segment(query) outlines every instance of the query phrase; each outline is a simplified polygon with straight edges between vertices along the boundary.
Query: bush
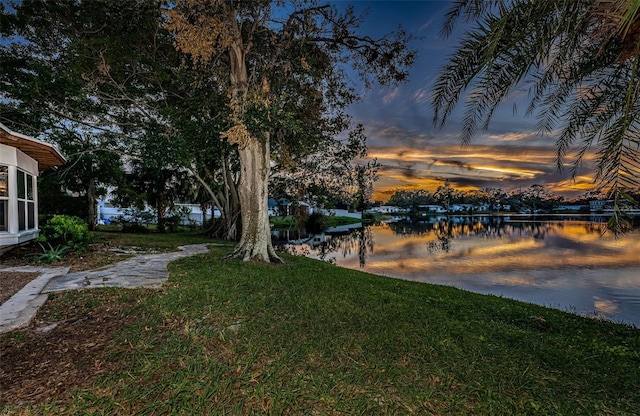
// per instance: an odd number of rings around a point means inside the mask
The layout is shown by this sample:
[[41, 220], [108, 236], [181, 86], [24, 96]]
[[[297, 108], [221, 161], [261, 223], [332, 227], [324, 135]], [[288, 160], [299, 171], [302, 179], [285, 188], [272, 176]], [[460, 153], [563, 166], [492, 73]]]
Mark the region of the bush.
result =
[[175, 232], [183, 224], [185, 220], [190, 222], [189, 218], [192, 211], [191, 207], [183, 206], [175, 206], [170, 208], [165, 223], [170, 232]]
[[327, 217], [323, 214], [319, 212], [315, 212], [308, 216], [305, 226], [306, 232], [313, 234], [317, 234], [322, 232], [326, 230], [329, 226]]
[[147, 211], [136, 209], [124, 209], [124, 215], [120, 215], [116, 218], [112, 219], [112, 223], [121, 225], [122, 233], [148, 233], [149, 229], [143, 224], [148, 224], [153, 223], [156, 217], [154, 213]]
[[362, 218], [363, 222], [365, 222], [374, 223], [378, 221], [378, 219], [375, 213], [369, 212], [365, 212], [362, 214]]
[[138, 221], [129, 219], [122, 215], [117, 216], [119, 217], [112, 218], [112, 224], [120, 225], [122, 233], [140, 233], [142, 234], [150, 232], [148, 228]]
[[39, 243], [46, 243], [51, 247], [58, 247], [56, 246], [68, 247], [69, 249], [78, 251], [83, 249], [90, 242], [91, 236], [87, 224], [81, 219], [75, 216], [59, 215], [54, 215], [46, 224], [41, 227], [41, 233], [38, 239]]
[[178, 215], [174, 214], [169, 216], [165, 218], [165, 222], [164, 222], [166, 229], [170, 232], [176, 232], [178, 229], [182, 221], [182, 218]]
[[186, 221], [190, 221], [189, 217], [192, 211], [191, 208], [184, 206], [175, 206], [169, 209], [168, 215], [165, 220], [165, 225], [170, 232], [176, 232], [186, 219]]

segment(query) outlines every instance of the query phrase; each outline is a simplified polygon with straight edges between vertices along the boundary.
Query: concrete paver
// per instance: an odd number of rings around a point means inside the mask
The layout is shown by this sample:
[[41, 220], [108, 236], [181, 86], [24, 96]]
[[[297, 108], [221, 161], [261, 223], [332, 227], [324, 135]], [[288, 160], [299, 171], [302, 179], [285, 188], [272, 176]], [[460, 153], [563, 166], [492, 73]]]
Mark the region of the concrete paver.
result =
[[66, 290], [106, 287], [114, 287], [135, 288], [139, 287], [156, 288], [161, 286], [168, 278], [168, 263], [180, 258], [206, 253], [208, 249], [206, 243], [179, 247], [180, 251], [176, 252], [140, 255], [108, 266], [93, 270], [71, 273], [67, 273], [69, 268], [54, 268], [25, 266], [5, 268], [0, 268], [1, 271], [30, 272], [39, 272], [40, 275], [0, 306], [0, 334], [27, 325], [35, 315], [40, 306], [46, 301], [49, 293]]
[[41, 293], [49, 281], [57, 276], [64, 275], [70, 269], [67, 267], [54, 268], [34, 267], [25, 267], [2, 268], [3, 271], [16, 272], [35, 272], [40, 273], [39, 276], [26, 285], [0, 306], [0, 333], [9, 331], [28, 324], [39, 308], [46, 300], [49, 295]]

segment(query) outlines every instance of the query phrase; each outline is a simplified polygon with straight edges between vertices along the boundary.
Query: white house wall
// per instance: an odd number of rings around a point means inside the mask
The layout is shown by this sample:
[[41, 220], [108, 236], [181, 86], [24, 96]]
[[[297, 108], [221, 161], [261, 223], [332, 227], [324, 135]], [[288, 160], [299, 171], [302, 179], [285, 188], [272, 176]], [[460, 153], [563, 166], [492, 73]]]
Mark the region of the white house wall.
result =
[[15, 148], [6, 145], [0, 144], [0, 164], [4, 165], [15, 166], [37, 178], [38, 175], [38, 162], [34, 159]]
[[[98, 208], [98, 220], [106, 220], [113, 221], [120, 217], [126, 217], [125, 208], [116, 207], [101, 199], [97, 200]], [[203, 214], [199, 204], [176, 204], [176, 207], [188, 207], [191, 211], [188, 216], [183, 217], [181, 222], [183, 225], [187, 225], [192, 221], [198, 225], [202, 225], [203, 219]], [[220, 218], [220, 212], [216, 209], [213, 212], [214, 218]], [[208, 208], [206, 218], [210, 219], [212, 215], [212, 209]]]
[[34, 180], [33, 187], [35, 214], [35, 228], [19, 231], [18, 220], [18, 202], [16, 184], [17, 170], [21, 170], [36, 178], [38, 177], [38, 162], [34, 159], [15, 148], [7, 145], [0, 144], [0, 165], [8, 166], [8, 230], [0, 232], [0, 254], [12, 246], [23, 243], [38, 237], [39, 233], [38, 226], [38, 199], [37, 180]]
[[360, 212], [349, 212], [348, 210], [342, 209], [320, 209], [319, 211], [325, 215], [336, 216], [340, 216], [361, 219], [362, 217], [362, 213]]

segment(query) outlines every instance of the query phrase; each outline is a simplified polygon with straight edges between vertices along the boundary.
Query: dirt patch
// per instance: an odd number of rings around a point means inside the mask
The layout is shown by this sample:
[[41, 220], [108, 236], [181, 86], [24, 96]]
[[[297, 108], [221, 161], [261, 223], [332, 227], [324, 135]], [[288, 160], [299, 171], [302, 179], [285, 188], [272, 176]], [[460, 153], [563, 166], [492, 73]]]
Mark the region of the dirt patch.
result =
[[28, 283], [37, 277], [39, 273], [21, 272], [4, 272], [0, 271], [0, 304], [4, 303], [20, 290]]
[[25, 329], [0, 335], [0, 406], [33, 404], [64, 398], [71, 392], [91, 387], [96, 378], [103, 374], [114, 371], [119, 367], [113, 353], [127, 349], [128, 345], [115, 345], [118, 331], [136, 321], [138, 315], [132, 312], [133, 307], [123, 309], [122, 305], [135, 305], [138, 297], [143, 295], [146, 291], [131, 291], [119, 296], [132, 297], [124, 302], [111, 292], [94, 292], [89, 295], [80, 294], [76, 296], [91, 296], [91, 300], [99, 305], [81, 310], [69, 308], [64, 299], [65, 294], [54, 295], [47, 303], [41, 315], [52, 317], [38, 320]]
[[82, 252], [73, 252], [67, 253], [62, 261], [46, 264], [34, 262], [34, 257], [42, 253], [42, 248], [36, 242], [17, 247], [0, 256], [0, 265], [9, 267], [14, 266], [25, 266], [70, 267], [69, 272], [74, 272], [88, 270], [97, 268], [120, 261], [132, 256], [132, 254], [125, 254], [114, 252], [112, 247], [108, 242], [104, 242], [89, 244]]

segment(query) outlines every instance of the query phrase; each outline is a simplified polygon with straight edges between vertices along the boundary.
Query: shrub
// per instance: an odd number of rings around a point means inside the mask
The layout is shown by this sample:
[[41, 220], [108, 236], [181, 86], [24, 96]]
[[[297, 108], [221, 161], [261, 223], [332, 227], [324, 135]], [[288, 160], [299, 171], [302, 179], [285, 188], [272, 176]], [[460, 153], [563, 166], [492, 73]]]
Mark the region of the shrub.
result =
[[124, 209], [124, 215], [120, 215], [116, 218], [112, 219], [112, 223], [121, 225], [122, 233], [148, 233], [149, 229], [143, 224], [149, 224], [154, 222], [155, 218], [155, 214], [152, 212], [136, 209]]
[[165, 218], [165, 226], [168, 230], [170, 232], [176, 232], [179, 227], [182, 221], [182, 218], [178, 215], [174, 214], [169, 216]]
[[122, 233], [139, 233], [141, 234], [148, 233], [149, 229], [141, 223], [137, 221], [129, 219], [122, 215], [120, 215], [117, 217], [112, 219], [112, 223], [115, 224], [120, 225]]
[[313, 234], [317, 234], [322, 232], [328, 228], [328, 221], [327, 217], [323, 214], [319, 212], [315, 212], [308, 216], [305, 226], [306, 232]]
[[165, 223], [170, 232], [174, 232], [178, 230], [179, 226], [184, 223], [185, 219], [188, 223], [190, 221], [189, 217], [192, 212], [192, 208], [185, 206], [181, 206], [177, 205], [170, 208]]
[[362, 214], [362, 218], [363, 222], [369, 222], [374, 223], [378, 221], [378, 219], [376, 215], [374, 213], [370, 212], [365, 212]]
[[59, 246], [67, 247], [72, 250], [82, 250], [90, 241], [91, 236], [87, 224], [81, 219], [75, 216], [59, 215], [54, 215], [46, 224], [41, 227], [41, 233], [37, 241], [43, 243], [47, 243], [50, 247]]
[[47, 250], [41, 243], [40, 245], [42, 248], [43, 252], [39, 254], [34, 256], [32, 260], [37, 263], [47, 263], [47, 264], [63, 260], [66, 253], [68, 252], [69, 248], [68, 246], [56, 246], [55, 248], [48, 244], [49, 248]]

